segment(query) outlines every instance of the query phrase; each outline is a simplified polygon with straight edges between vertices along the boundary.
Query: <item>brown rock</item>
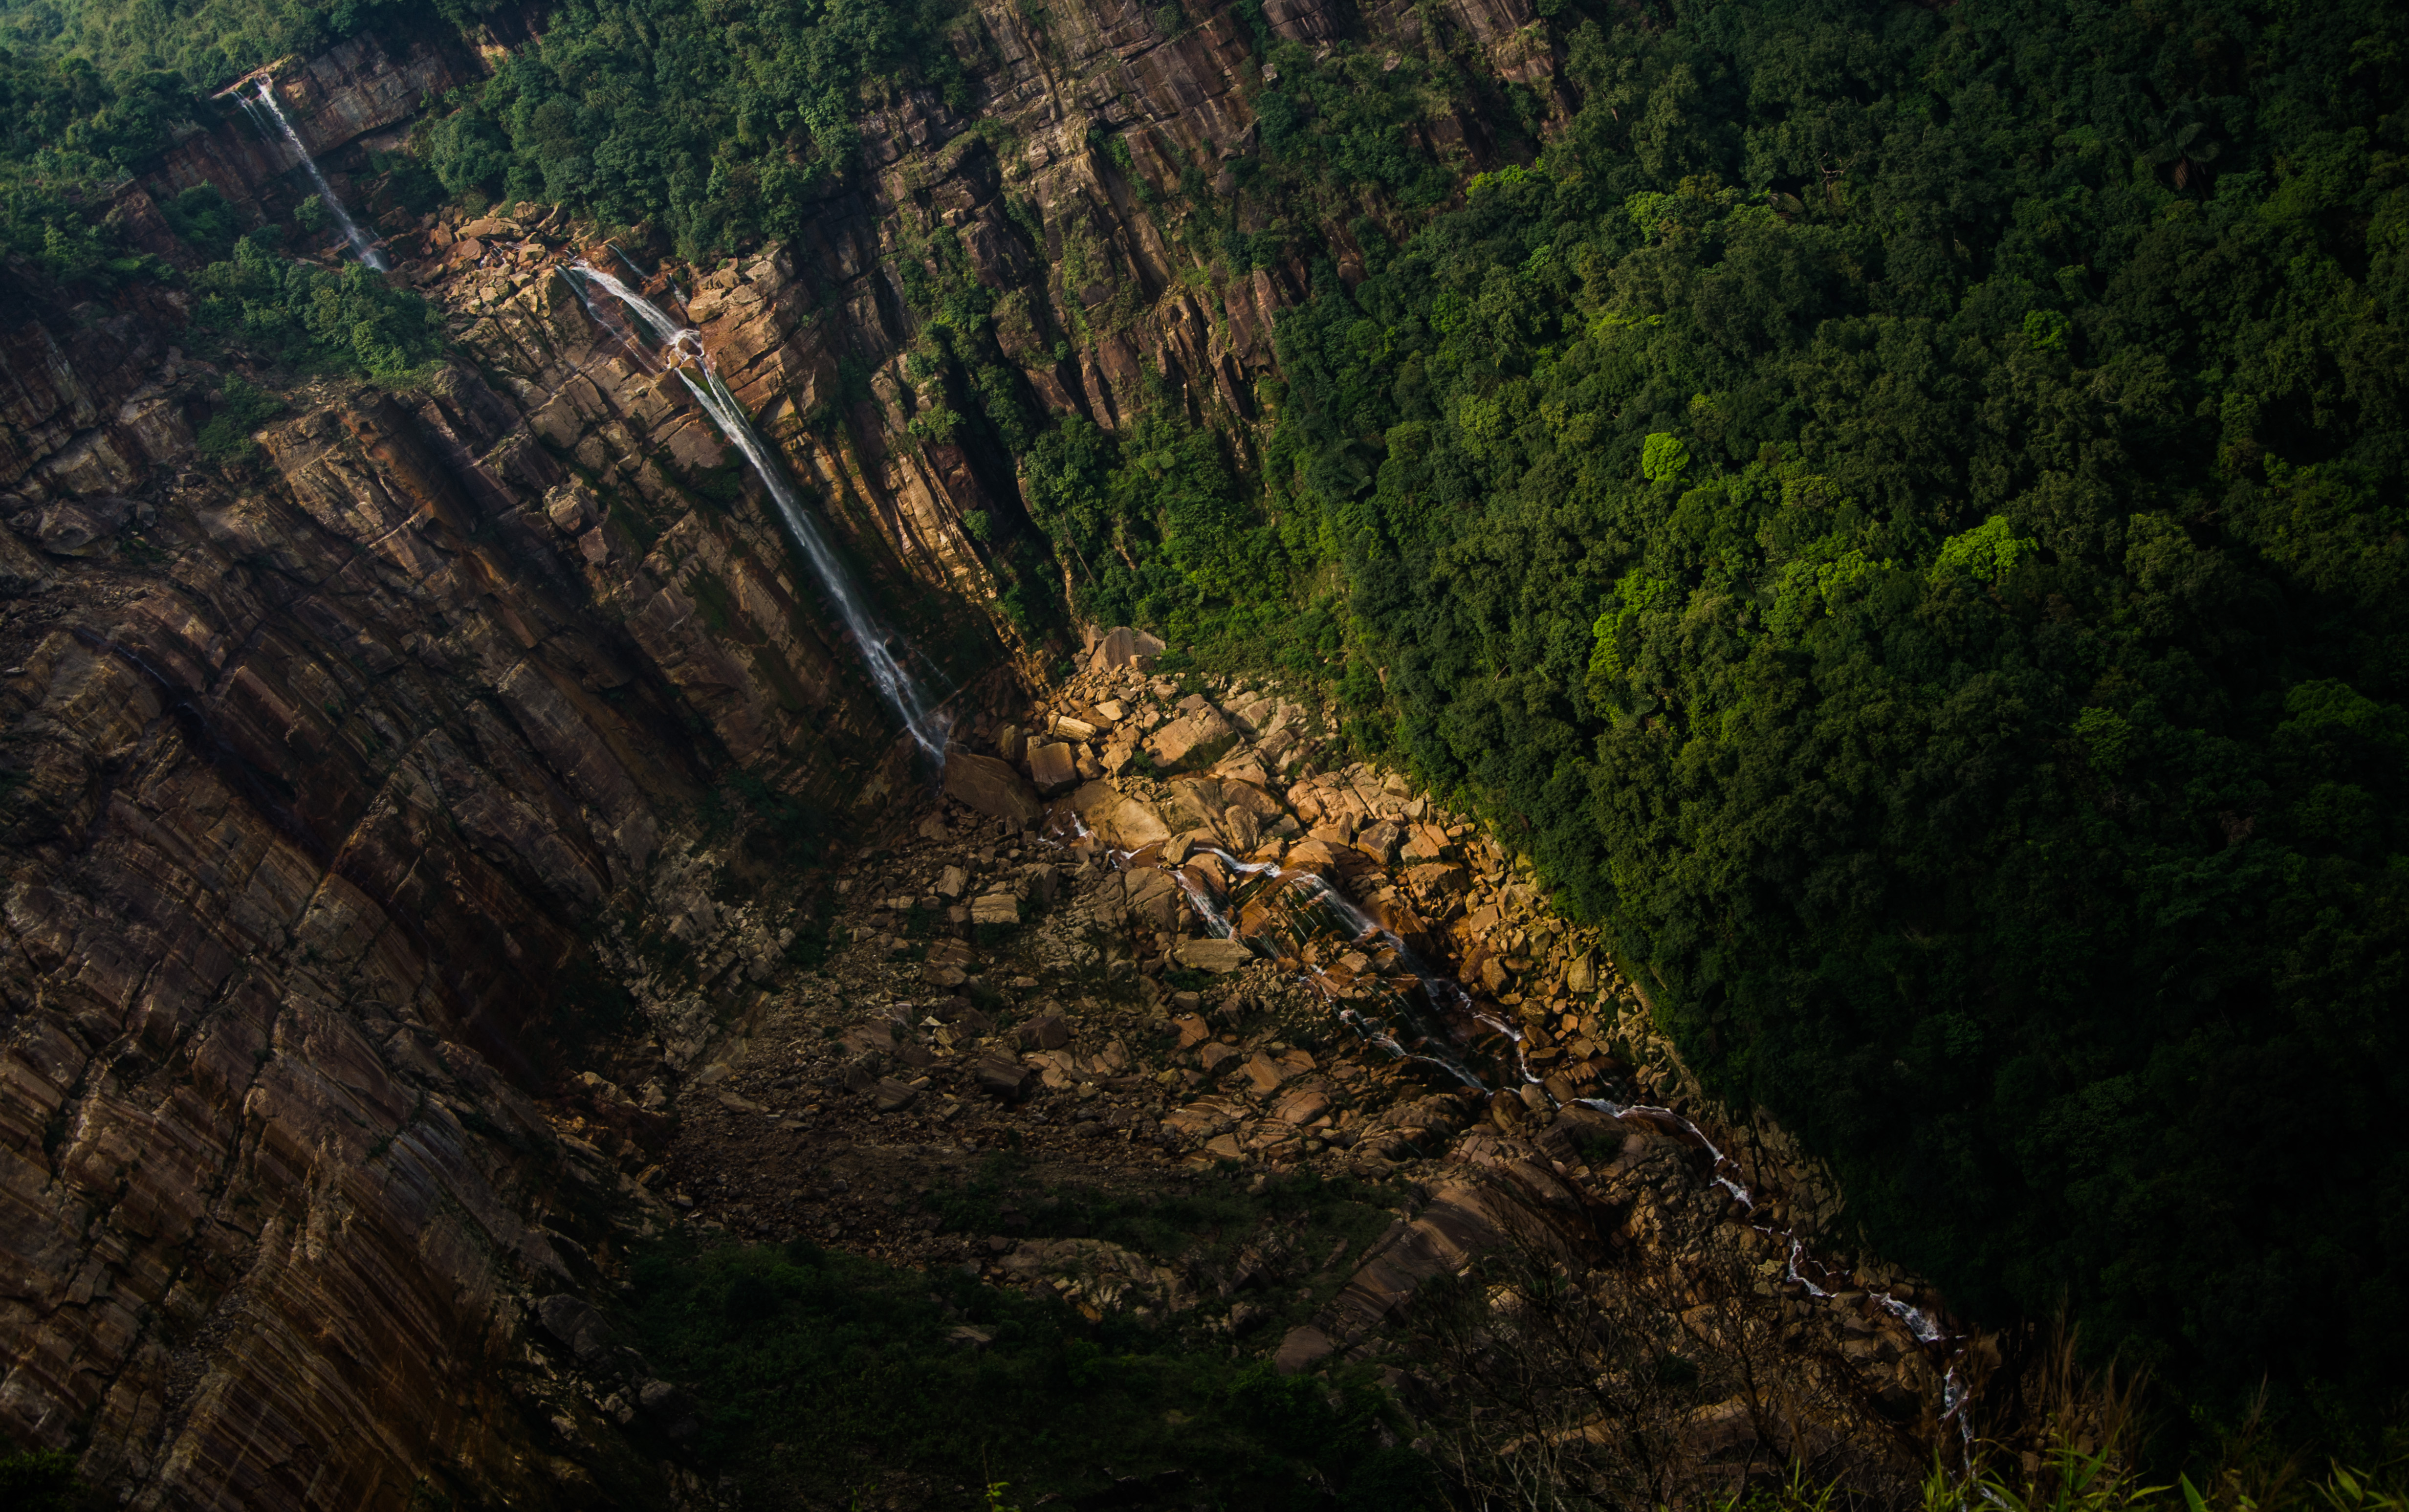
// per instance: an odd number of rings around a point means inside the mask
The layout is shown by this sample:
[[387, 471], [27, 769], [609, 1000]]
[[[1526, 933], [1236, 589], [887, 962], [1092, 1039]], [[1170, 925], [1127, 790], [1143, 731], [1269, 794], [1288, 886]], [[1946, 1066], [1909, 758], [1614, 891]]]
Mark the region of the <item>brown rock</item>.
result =
[[984, 895], [974, 900], [970, 908], [971, 922], [977, 925], [996, 927], [1017, 926], [1020, 923], [1019, 900], [1012, 893], [1007, 891]]
[[981, 1056], [974, 1065], [974, 1073], [982, 1090], [1007, 1101], [1017, 1101], [1028, 1095], [1035, 1073], [1008, 1053], [1000, 1049], [991, 1049]]
[[1352, 843], [1384, 868], [1391, 867], [1396, 863], [1400, 847], [1405, 838], [1404, 831], [1394, 822], [1383, 821], [1370, 826], [1356, 836]]
[[1258, 1051], [1248, 1058], [1243, 1068], [1253, 1088], [1258, 1095], [1267, 1095], [1277, 1088], [1288, 1077], [1290, 1069], [1266, 1054]]
[[1329, 1111], [1330, 1104], [1327, 1096], [1319, 1090], [1307, 1087], [1298, 1089], [1282, 1098], [1273, 1110], [1273, 1116], [1291, 1125], [1302, 1128]]
[[1120, 793], [1107, 782], [1096, 781], [1083, 785], [1069, 799], [1073, 809], [1089, 828], [1118, 847], [1133, 851], [1169, 839], [1173, 831], [1162, 816], [1148, 805]]
[[1145, 670], [1150, 668], [1164, 647], [1164, 642], [1147, 633], [1121, 626], [1107, 632], [1089, 657], [1090, 670]]
[[993, 757], [983, 756], [956, 748], [948, 751], [945, 773], [945, 789], [947, 796], [980, 813], [1025, 826], [1035, 823], [1045, 811], [1034, 791], [1009, 765]]
[[1172, 953], [1182, 965], [1218, 974], [1226, 974], [1243, 968], [1255, 958], [1253, 952], [1241, 939], [1192, 939], [1180, 941]]
[[1179, 716], [1149, 735], [1145, 742], [1161, 768], [1166, 770], [1200, 770], [1210, 767], [1239, 742], [1238, 733], [1218, 711], [1206, 706]]
[[1069, 1044], [1071, 1036], [1068, 1024], [1062, 1015], [1054, 1013], [1041, 1015], [1021, 1026], [1018, 1031], [1019, 1042], [1024, 1049], [1048, 1051], [1061, 1049]]
[[1290, 1330], [1273, 1357], [1274, 1368], [1282, 1375], [1293, 1375], [1310, 1368], [1334, 1352], [1335, 1344], [1320, 1329], [1308, 1324]]
[[1069, 791], [1079, 784], [1076, 747], [1058, 742], [1031, 746], [1028, 758], [1030, 774], [1039, 794], [1049, 799]]

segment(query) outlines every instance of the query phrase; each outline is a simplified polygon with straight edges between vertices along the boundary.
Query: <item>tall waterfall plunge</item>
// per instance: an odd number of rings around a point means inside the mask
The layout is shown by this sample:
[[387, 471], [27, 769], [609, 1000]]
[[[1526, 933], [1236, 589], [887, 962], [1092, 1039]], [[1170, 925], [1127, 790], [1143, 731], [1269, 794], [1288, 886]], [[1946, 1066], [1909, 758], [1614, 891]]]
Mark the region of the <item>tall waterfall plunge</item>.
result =
[[390, 266], [382, 253], [352, 220], [339, 198], [281, 110], [269, 79], [262, 78], [257, 94], [239, 96], [248, 111], [288, 145], [319, 191], [321, 201], [333, 216], [356, 257], [369, 267], [382, 273]]
[[785, 473], [724, 382], [710, 367], [698, 330], [683, 324], [614, 276], [581, 260], [570, 271], [608, 291], [639, 319], [671, 354], [674, 370], [721, 431], [746, 457], [769, 492], [782, 519], [853, 639], [878, 690], [922, 752], [943, 762], [948, 725], [890, 648], [889, 634], [871, 613], [863, 595], [811, 515], [803, 509]]

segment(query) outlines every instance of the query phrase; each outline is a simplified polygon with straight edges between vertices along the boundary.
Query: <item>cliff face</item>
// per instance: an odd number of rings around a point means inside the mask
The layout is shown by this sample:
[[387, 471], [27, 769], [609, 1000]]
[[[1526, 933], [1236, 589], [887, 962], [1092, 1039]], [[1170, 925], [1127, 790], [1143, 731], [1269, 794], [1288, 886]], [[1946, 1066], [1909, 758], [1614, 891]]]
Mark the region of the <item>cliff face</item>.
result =
[[[210, 380], [180, 352], [180, 296], [158, 290], [72, 308], [14, 269], [0, 320], [0, 1426], [24, 1441], [83, 1447], [86, 1473], [148, 1506], [404, 1506], [418, 1493], [524, 1506], [667, 1499], [664, 1472], [542, 1369], [528, 1299], [594, 1289], [649, 1210], [627, 1180], [652, 1116], [613, 1091], [581, 1104], [593, 1143], [567, 1131], [565, 1030], [626, 984], [646, 1016], [629, 1082], [676, 1075], [772, 966], [782, 921], [767, 901], [721, 900], [700, 814], [738, 767], [841, 828], [921, 778], [789, 540], [681, 383], [637, 358], [562, 275], [568, 228], [535, 218], [387, 225], [411, 276], [453, 315], [466, 361], [407, 396], [324, 383], [267, 430], [245, 477], [199, 468], [192, 436]], [[1116, 427], [1140, 404], [1148, 368], [1198, 414], [1250, 419], [1276, 310], [1302, 293], [1303, 267], [1212, 271], [1147, 200], [1242, 151], [1258, 79], [1243, 22], [1225, 8], [1161, 37], [1142, 7], [1102, 0], [1054, 7], [1042, 33], [1003, 0], [984, 0], [956, 38], [982, 82], [973, 111], [906, 98], [868, 122], [869, 169], [787, 243], [694, 275], [689, 318], [974, 738], [1049, 654], [1006, 624], [974, 512], [1017, 510], [1009, 460], [915, 439], [909, 421], [949, 397], [900, 362], [915, 327], [897, 270], [950, 227], [978, 280], [1003, 294], [1002, 345], [1044, 402]], [[462, 57], [358, 42], [275, 74], [296, 130], [336, 169], [407, 128], [420, 100], [468, 77]], [[1506, 75], [1544, 86], [1552, 65], [1520, 0], [1466, 0], [1432, 13], [1394, 0], [1344, 22], [1392, 46], [1459, 46]], [[182, 144], [148, 184], [156, 196], [205, 180], [267, 214], [296, 194], [274, 155], [235, 122]], [[1266, 14], [1284, 37], [1337, 36], [1334, 7], [1277, 0]], [[672, 941], [691, 965], [672, 978], [642, 967], [633, 940]], [[1425, 128], [1469, 165], [1487, 151], [1476, 122]], [[1090, 144], [1095, 123], [1126, 133], [1129, 167]]]
[[[741, 761], [840, 825], [915, 777], [884, 713], [756, 504], [696, 505], [674, 480], [719, 456], [670, 388], [589, 346], [574, 358], [621, 406], [573, 437], [459, 368], [404, 399], [335, 384], [259, 436], [262, 458], [240, 482], [195, 471], [172, 307], [65, 310], [24, 290], [13, 308], [4, 658], [7, 1049], [0, 1053], [1, 1420], [22, 1439], [87, 1445], [87, 1472], [153, 1505], [401, 1505], [419, 1483], [471, 1501], [575, 1502], [618, 1451], [615, 1424], [565, 1443], [526, 1365], [525, 1299], [588, 1288], [640, 1215], [616, 1160], [555, 1129], [538, 1102], [566, 1071], [554, 1032], [610, 991], [584, 942], [615, 926], [674, 943], [700, 965], [674, 1001], [646, 1001], [660, 1062], [679, 1067], [774, 949], [774, 917], [714, 899], [712, 857], [695, 850], [695, 808]], [[581, 448], [626, 439], [631, 506], [611, 510], [578, 474]], [[969, 688], [1000, 654], [973, 637], [953, 664]], [[600, 1121], [642, 1125], [623, 1103]]]

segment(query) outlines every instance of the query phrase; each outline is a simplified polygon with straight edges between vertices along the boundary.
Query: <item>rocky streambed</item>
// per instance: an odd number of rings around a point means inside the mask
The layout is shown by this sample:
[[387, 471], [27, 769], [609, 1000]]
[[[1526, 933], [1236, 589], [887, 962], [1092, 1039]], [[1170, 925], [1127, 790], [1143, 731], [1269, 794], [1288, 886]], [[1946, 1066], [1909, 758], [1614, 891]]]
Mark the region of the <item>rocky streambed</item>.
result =
[[[945, 779], [831, 872], [828, 960], [780, 978], [694, 1064], [669, 1105], [677, 1131], [640, 1183], [663, 1220], [731, 1241], [805, 1241], [911, 1265], [950, 1269], [1268, 1358], [1291, 1374], [1352, 1361], [1388, 1364], [1403, 1399], [1435, 1408], [1453, 1387], [1412, 1342], [1417, 1295], [1502, 1252], [1536, 1255], [1601, 1296], [1647, 1297], [1650, 1316], [1703, 1349], [1782, 1376], [1784, 1407], [1745, 1390], [1689, 1411], [1676, 1435], [1703, 1482], [1811, 1446], [1847, 1451], [1865, 1474], [1925, 1462], [1978, 1358], [1913, 1281], [1839, 1247], [1838, 1194], [1764, 1119], [1737, 1125], [1706, 1103], [1596, 939], [1555, 915], [1534, 879], [1465, 815], [1343, 754], [1317, 700], [1303, 691], [1150, 671], [1145, 641], [1118, 631], [1090, 649], [1089, 668], [1025, 713], [971, 730]], [[1359, 1183], [1391, 1208], [1388, 1231], [1339, 1253], [1302, 1250], [1269, 1219], [1235, 1262], [1225, 1245], [1145, 1248], [1071, 1231], [1047, 1214], [1064, 1190], [1159, 1197], [1233, 1176], [1256, 1189], [1302, 1178]], [[1000, 1195], [982, 1206], [947, 1200], [979, 1182]]]

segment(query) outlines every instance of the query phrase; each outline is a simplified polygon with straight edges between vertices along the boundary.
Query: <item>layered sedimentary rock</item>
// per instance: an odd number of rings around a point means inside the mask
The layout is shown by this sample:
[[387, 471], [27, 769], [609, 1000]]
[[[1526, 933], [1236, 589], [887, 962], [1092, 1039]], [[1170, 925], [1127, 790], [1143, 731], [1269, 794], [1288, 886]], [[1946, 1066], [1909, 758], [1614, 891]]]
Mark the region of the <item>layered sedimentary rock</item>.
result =
[[[218, 377], [181, 350], [182, 295], [152, 289], [76, 306], [18, 266], [0, 294], [0, 1426], [23, 1442], [79, 1447], [87, 1475], [143, 1506], [664, 1503], [672, 1473], [626, 1448], [624, 1408], [561, 1387], [541, 1341], [594, 1337], [530, 1304], [594, 1289], [656, 1209], [627, 1180], [665, 1102], [585, 1084], [584, 1139], [562, 1117], [584, 1009], [625, 988], [640, 1006], [623, 1082], [677, 1078], [773, 960], [781, 921], [715, 883], [698, 816], [738, 771], [839, 828], [907, 786], [911, 761], [758, 490], [673, 377], [632, 350], [560, 269], [579, 249], [557, 211], [419, 222], [360, 207], [453, 323], [463, 359], [406, 395], [327, 382], [300, 392], [234, 473], [199, 466], [192, 444]], [[684, 275], [706, 350], [950, 692], [962, 730], [987, 738], [1009, 676], [1046, 665], [998, 612], [994, 568], [969, 518], [1018, 509], [1010, 461], [914, 435], [914, 418], [963, 398], [902, 368], [916, 324], [896, 271], [944, 229], [1000, 301], [999, 340], [1042, 403], [1116, 427], [1147, 401], [1248, 420], [1277, 310], [1302, 295], [1303, 266], [1210, 271], [1180, 241], [1164, 194], [1247, 149], [1258, 76], [1242, 21], [1221, 9], [1163, 36], [1139, 6], [1058, 6], [1042, 34], [999, 0], [959, 35], [981, 92], [968, 111], [906, 96], [866, 122], [867, 165], [785, 243]], [[360, 39], [271, 70], [279, 101], [347, 196], [369, 148], [397, 144], [423, 99], [474, 78], [473, 54]], [[237, 114], [179, 145], [120, 205], [137, 236], [182, 259], [152, 201], [209, 181], [251, 214], [279, 216], [307, 190]], [[1449, 38], [1423, 36], [1421, 11], [1369, 7], [1354, 24], [1397, 47], [1463, 45], [1534, 81], [1550, 71], [1516, 0], [1447, 10]], [[1335, 11], [1275, 6], [1282, 36], [1335, 36]], [[673, 945], [697, 965], [656, 993], [639, 956]], [[1468, 167], [1484, 160], [1475, 124], [1425, 128]], [[1095, 127], [1125, 134], [1128, 166], [1096, 143]]]
[[[7, 888], [0, 904], [7, 1042], [0, 1053], [0, 1420], [21, 1440], [86, 1446], [86, 1473], [151, 1505], [402, 1505], [422, 1483], [445, 1495], [534, 1505], [583, 1500], [599, 1476], [648, 1483], [591, 1404], [550, 1401], [527, 1365], [527, 1299], [589, 1287], [640, 1217], [616, 1162], [555, 1130], [535, 1101], [568, 1067], [556, 1040], [608, 975], [581, 943], [618, 918], [697, 952], [759, 958], [766, 921], [714, 898], [691, 851], [693, 808], [740, 764], [838, 823], [904, 781], [909, 757], [757, 504], [704, 507], [678, 496], [680, 412], [641, 374], [613, 396], [660, 424], [651, 512], [631, 527], [531, 425], [523, 400], [456, 368], [405, 398], [334, 384], [258, 435], [259, 455], [236, 482], [193, 468], [186, 406], [198, 384], [156, 310], [58, 309], [32, 290], [3, 339], [26, 356], [6, 416], [12, 597], [0, 604]], [[686, 998], [649, 1038], [669, 1065], [744, 984], [742, 972]]]

